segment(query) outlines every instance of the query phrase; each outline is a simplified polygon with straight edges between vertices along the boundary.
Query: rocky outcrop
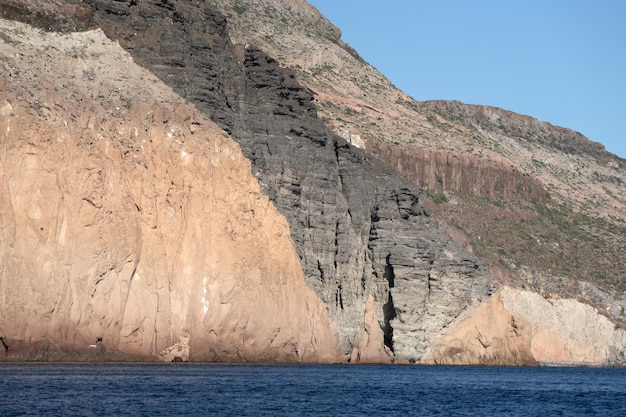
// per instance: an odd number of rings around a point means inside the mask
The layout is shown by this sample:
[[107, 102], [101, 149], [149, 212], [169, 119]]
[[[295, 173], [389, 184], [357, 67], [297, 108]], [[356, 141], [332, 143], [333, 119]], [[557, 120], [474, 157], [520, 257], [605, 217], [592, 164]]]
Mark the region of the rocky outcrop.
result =
[[185, 362], [189, 361], [190, 350], [189, 347], [189, 335], [185, 334], [180, 336], [180, 340], [173, 345], [168, 347], [159, 353], [158, 359], [163, 362]]
[[492, 297], [491, 301], [467, 312], [435, 339], [433, 345], [422, 359], [421, 363], [500, 365], [575, 365], [602, 366], [623, 364], [626, 357], [626, 332], [594, 307], [574, 299], [546, 299], [536, 293], [504, 287]]
[[398, 356], [414, 360], [421, 356], [433, 335], [473, 302], [490, 291], [485, 271], [473, 256], [456, 246], [427, 215], [420, 200], [420, 191], [384, 165], [329, 132], [318, 118], [311, 92], [300, 84], [293, 73], [252, 45], [234, 45], [230, 43], [224, 17], [204, 2], [179, 2], [165, 4], [161, 2], [118, 2], [89, 0], [97, 23], [111, 37], [118, 40], [135, 58], [218, 123], [240, 143], [264, 192], [288, 219], [307, 283], [325, 303], [331, 318], [339, 330], [342, 349], [349, 355], [354, 339], [365, 330], [366, 301], [372, 295], [378, 324], [384, 334], [385, 345]]
[[82, 0], [3, 0], [0, 4], [0, 18], [8, 20], [15, 20], [45, 29], [50, 31], [52, 30], [62, 32], [80, 31], [88, 29], [92, 26], [92, 10], [88, 7], [82, 4]]
[[541, 364], [564, 365], [578, 364], [600, 366], [626, 363], [626, 331], [604, 313], [592, 306], [574, 299], [544, 298], [537, 293], [503, 288], [502, 297], [505, 308], [516, 316], [525, 318], [532, 325], [531, 354]]
[[528, 201], [540, 201], [545, 200], [547, 193], [541, 182], [520, 171], [514, 166], [504, 161], [487, 160], [468, 154], [458, 154], [432, 149], [414, 148], [408, 147], [402, 148], [384, 143], [378, 143], [371, 141], [368, 148], [370, 152], [388, 163], [410, 180], [419, 184], [423, 187], [438, 193], [449, 192], [459, 192], [474, 196], [511, 202]]
[[2, 357], [9, 360], [45, 359], [104, 358], [94, 353], [104, 350], [138, 358], [153, 358], [184, 336], [184, 345], [163, 354], [194, 360], [217, 360], [332, 361], [340, 359], [336, 334], [322, 303], [305, 284], [287, 222], [261, 192], [247, 160], [227, 134], [149, 73], [135, 64], [130, 56], [100, 31], [68, 34], [45, 33], [23, 24], [0, 20], [0, 336], [3, 342]]
[[553, 198], [582, 212], [609, 220], [617, 226], [623, 226], [626, 216], [626, 202], [621, 191], [626, 183], [626, 178], [623, 170], [624, 160], [606, 151], [602, 145], [587, 138], [580, 133], [502, 109], [480, 105], [469, 105], [455, 101], [432, 101], [419, 104], [423, 112], [433, 112], [433, 118], [441, 121], [441, 126], [453, 132], [455, 131], [474, 138], [475, 143], [474, 154], [479, 147], [481, 155], [485, 148], [496, 152], [520, 172], [530, 176], [543, 185]]
[[348, 362], [355, 363], [393, 363], [396, 358], [392, 351], [387, 347], [384, 334], [379, 324], [379, 321], [374, 310], [374, 298], [370, 295], [366, 302], [363, 333], [357, 332], [352, 344], [353, 348]]
[[513, 316], [504, 306], [500, 290], [487, 302], [468, 311], [434, 340], [433, 344], [421, 360], [423, 364], [464, 364], [525, 366], [538, 364], [531, 352], [532, 329], [530, 323], [522, 317]]

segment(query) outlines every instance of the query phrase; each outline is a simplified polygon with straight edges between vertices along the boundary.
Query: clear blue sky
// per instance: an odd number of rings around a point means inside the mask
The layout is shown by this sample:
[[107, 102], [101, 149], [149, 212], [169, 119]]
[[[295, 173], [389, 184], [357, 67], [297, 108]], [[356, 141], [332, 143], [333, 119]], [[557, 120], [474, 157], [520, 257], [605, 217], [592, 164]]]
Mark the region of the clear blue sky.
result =
[[495, 0], [308, 0], [324, 15], [343, 32], [342, 39], [356, 49], [362, 57], [385, 75], [399, 88], [417, 100], [445, 99], [499, 107], [581, 132], [591, 140], [602, 143], [611, 152], [626, 159], [626, 0], [531, 0], [517, 1]]

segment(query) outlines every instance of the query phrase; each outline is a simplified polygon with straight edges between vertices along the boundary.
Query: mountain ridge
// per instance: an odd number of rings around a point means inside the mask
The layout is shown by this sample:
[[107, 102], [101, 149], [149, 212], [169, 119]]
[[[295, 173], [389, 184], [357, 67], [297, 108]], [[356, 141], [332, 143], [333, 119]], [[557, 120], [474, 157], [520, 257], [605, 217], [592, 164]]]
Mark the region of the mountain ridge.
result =
[[[529, 209], [542, 216], [534, 207], [539, 202], [541, 212], [546, 205], [556, 212], [564, 211], [564, 218], [571, 218], [569, 211], [582, 218], [569, 220], [571, 228], [563, 236], [551, 239], [555, 242], [579, 239], [578, 235], [587, 235], [604, 247], [612, 248], [607, 256], [617, 261], [625, 248], [622, 232], [613, 237], [605, 231], [613, 229], [622, 230], [626, 217], [626, 203], [622, 192], [626, 179], [623, 169], [624, 160], [603, 150], [603, 146], [584, 137], [580, 133], [495, 107], [439, 101], [417, 102], [403, 93], [362, 59], [356, 59], [346, 52], [335, 31], [320, 34], [313, 30], [301, 30], [289, 25], [289, 13], [281, 19], [254, 19], [269, 7], [275, 15], [281, 9], [273, 2], [258, 2], [246, 9], [255, 13], [231, 13], [231, 5], [251, 2], [218, 2], [225, 14], [230, 14], [229, 29], [235, 41], [253, 43], [283, 59], [283, 65], [294, 69], [307, 87], [315, 93], [320, 116], [331, 130], [382, 159], [433, 195], [459, 200], [466, 194], [498, 203], [500, 195], [519, 200], [518, 189], [534, 188], [525, 198], [521, 211]], [[626, 266], [618, 261], [619, 267], [599, 268], [592, 276], [612, 275], [608, 282], [595, 282], [612, 292], [621, 287]], [[480, 177], [486, 183], [479, 187], [457, 181], [459, 176], [472, 178], [477, 168], [486, 164], [503, 168], [496, 173]], [[625, 300], [620, 288], [615, 301], [596, 299], [598, 305], [616, 302], [613, 312], [620, 312]], [[509, 264], [511, 260], [496, 254], [489, 266], [501, 269], [501, 264]], [[462, 169], [450, 171], [449, 160], [461, 160], [468, 171], [465, 176]], [[586, 280], [591, 275], [574, 271], [559, 271], [555, 275], [579, 275], [574, 279]], [[457, 220], [456, 235], [476, 227]], [[447, 204], [430, 204], [433, 213], [437, 218], [439, 210], [452, 210]], [[519, 176], [519, 181], [509, 181], [509, 188], [504, 188], [497, 178]], [[473, 236], [489, 236], [489, 229], [473, 230]], [[542, 187], [549, 200], [543, 201], [534, 193]], [[545, 266], [535, 273], [544, 276], [549, 267]], [[576, 295], [563, 287], [560, 291], [563, 295]], [[519, 231], [510, 228], [507, 233], [519, 237]], [[581, 250], [575, 257], [586, 259], [585, 250]], [[537, 287], [538, 291], [555, 292], [555, 287], [548, 289]], [[427, 157], [439, 151], [444, 156], [437, 158]], [[584, 269], [594, 269], [592, 258]], [[485, 210], [494, 204], [489, 203], [476, 210]], [[599, 230], [595, 225], [597, 220], [605, 224]], [[504, 252], [512, 252], [513, 247], [503, 247]], [[624, 319], [620, 314], [613, 314], [616, 319]], [[557, 282], [563, 278], [556, 276], [551, 280]], [[520, 270], [508, 275], [522, 275]], [[562, 228], [557, 223], [549, 227]], [[512, 216], [519, 217], [514, 210]]]

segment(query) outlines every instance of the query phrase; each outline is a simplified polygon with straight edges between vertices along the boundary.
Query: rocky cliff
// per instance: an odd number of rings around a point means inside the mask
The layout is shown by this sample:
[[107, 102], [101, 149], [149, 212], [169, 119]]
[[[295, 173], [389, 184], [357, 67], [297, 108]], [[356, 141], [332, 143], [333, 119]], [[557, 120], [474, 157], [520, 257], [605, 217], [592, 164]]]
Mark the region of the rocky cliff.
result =
[[342, 349], [348, 353], [355, 349], [354, 340], [363, 340], [366, 301], [372, 296], [379, 325], [388, 349], [407, 359], [418, 360], [434, 334], [473, 302], [489, 293], [486, 274], [476, 259], [457, 246], [436, 227], [423, 208], [417, 188], [383, 165], [328, 131], [318, 117], [311, 92], [299, 83], [292, 71], [280, 67], [279, 63], [252, 45], [231, 43], [223, 14], [201, 2], [176, 2], [165, 8], [160, 2], [128, 3], [124, 12], [118, 11], [122, 3], [93, 1], [96, 22], [110, 36], [116, 39], [141, 63], [215, 120], [239, 142], [263, 190], [288, 219], [307, 283], [325, 303], [331, 318], [339, 330]]
[[[490, 270], [496, 270], [494, 276], [502, 281], [544, 292], [555, 292], [571, 297], [582, 294], [604, 309], [608, 304], [615, 320], [626, 320], [620, 313], [625, 303], [623, 278], [626, 266], [621, 255], [626, 247], [624, 184], [624, 161], [578, 133], [505, 110], [486, 106], [474, 106], [456, 102], [417, 102], [400, 91], [341, 40], [341, 32], [305, 2], [264, 0], [219, 0], [217, 4], [228, 19], [229, 34], [236, 42], [256, 45], [294, 71], [303, 84], [314, 93], [319, 115], [327, 127], [352, 143], [381, 158], [427, 191], [425, 200], [434, 216], [451, 227], [445, 227], [483, 259]], [[585, 291], [590, 283], [599, 291]]]
[[626, 247], [623, 160], [606, 152], [602, 146], [573, 131], [504, 110], [486, 106], [472, 106], [457, 102], [418, 102], [399, 91], [341, 39], [341, 31], [303, 2], [223, 0], [216, 2], [227, 18], [230, 37], [237, 42], [257, 45], [296, 73], [298, 77], [314, 94], [319, 116], [327, 127], [352, 143], [379, 157], [426, 189], [425, 204], [455, 240], [481, 257], [495, 280], [547, 294], [557, 293], [564, 297], [583, 297], [618, 321], [626, 320], [623, 310], [626, 303], [624, 273], [626, 266], [621, 255]]
[[[620, 295], [574, 277], [558, 276], [532, 260], [551, 259], [563, 275], [567, 265], [578, 271], [582, 251], [619, 252], [622, 234], [608, 223], [587, 223], [571, 232], [558, 208], [566, 194], [549, 184], [557, 170], [545, 170], [542, 177], [515, 158], [540, 143], [544, 162], [554, 153], [549, 129], [494, 109], [455, 117], [448, 107], [416, 102], [397, 90], [340, 38], [340, 32], [303, 0], [234, 1], [13, 0], [0, 6], [3, 15], [61, 32], [96, 27], [104, 32], [58, 35], [4, 30], [1, 40], [7, 45], [3, 118], [6, 184], [25, 175], [21, 188], [7, 185], [2, 219], [10, 238], [3, 239], [3, 326], [11, 346], [27, 343], [68, 343], [76, 349], [89, 343], [135, 354], [173, 359], [314, 361], [342, 359], [357, 362], [467, 363], [528, 365], [543, 363], [623, 364], [626, 342], [619, 327]], [[537, 247], [518, 256], [505, 243], [514, 225]], [[65, 143], [74, 153], [31, 140], [14, 125], [27, 119], [51, 144]], [[587, 169], [607, 177], [620, 162], [599, 152]], [[108, 52], [88, 49], [115, 39], [129, 54], [107, 66]], [[56, 39], [24, 60], [25, 38]], [[41, 88], [32, 70], [60, 66], [62, 71]], [[518, 288], [525, 286], [539, 291], [584, 296], [557, 302]], [[543, 140], [513, 140], [508, 120]], [[606, 246], [597, 246], [591, 238], [607, 230]], [[595, 212], [567, 211], [577, 222]], [[41, 282], [50, 278], [54, 291], [41, 294]], [[574, 146], [576, 158], [584, 162], [587, 148]], [[83, 39], [67, 48], [55, 45], [60, 40]], [[47, 257], [36, 256], [31, 248], [48, 248]], [[494, 292], [503, 281], [519, 287]], [[535, 235], [557, 229], [559, 238]], [[41, 217], [54, 224], [30, 226]], [[23, 243], [33, 227], [44, 228]], [[502, 229], [494, 229], [492, 218], [501, 219]], [[70, 173], [51, 163], [62, 160]], [[582, 323], [592, 323], [593, 331], [585, 332]], [[32, 160], [34, 168], [13, 161]], [[488, 260], [488, 270], [473, 252]], [[40, 193], [45, 203], [31, 202]], [[238, 141], [245, 159], [229, 137]], [[9, 314], [20, 318], [9, 326]], [[569, 144], [567, 131], [559, 137]]]
[[460, 318], [435, 339], [433, 345], [422, 359], [422, 363], [437, 364], [462, 364], [471, 363], [487, 365], [499, 364], [520, 365], [577, 365], [596, 366], [625, 364], [626, 331], [590, 305], [572, 299], [544, 298], [533, 292], [513, 289], [505, 286], [487, 303], [477, 306], [476, 310]]
[[[162, 350], [165, 359], [219, 360], [340, 361], [335, 328], [328, 319], [324, 305], [305, 284], [286, 221], [263, 194], [239, 148], [226, 133], [145, 70], [136, 65], [130, 56], [100, 31], [66, 34], [46, 33], [20, 23], [0, 20], [0, 220], [0, 334], [4, 343], [0, 358], [15, 360], [81, 358], [155, 358]], [[186, 349], [166, 349], [181, 341]]]

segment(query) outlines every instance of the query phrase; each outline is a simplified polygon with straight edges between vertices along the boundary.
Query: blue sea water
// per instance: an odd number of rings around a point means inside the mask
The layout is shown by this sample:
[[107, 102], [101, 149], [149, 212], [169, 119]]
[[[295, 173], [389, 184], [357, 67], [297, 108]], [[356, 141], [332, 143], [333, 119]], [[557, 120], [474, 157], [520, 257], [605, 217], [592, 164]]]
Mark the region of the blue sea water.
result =
[[0, 364], [0, 416], [329, 416], [415, 416], [419, 415], [460, 416], [626, 416], [626, 369], [590, 368], [544, 368], [326, 365], [243, 365], [183, 364], [6, 364]]

